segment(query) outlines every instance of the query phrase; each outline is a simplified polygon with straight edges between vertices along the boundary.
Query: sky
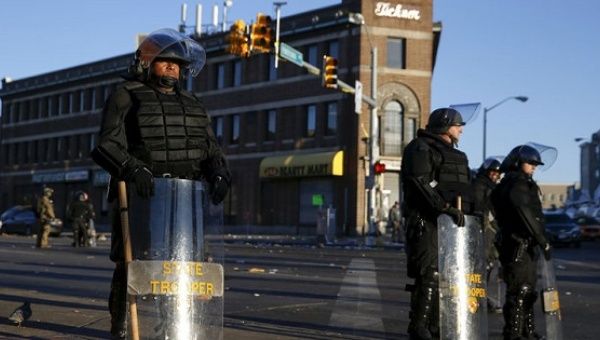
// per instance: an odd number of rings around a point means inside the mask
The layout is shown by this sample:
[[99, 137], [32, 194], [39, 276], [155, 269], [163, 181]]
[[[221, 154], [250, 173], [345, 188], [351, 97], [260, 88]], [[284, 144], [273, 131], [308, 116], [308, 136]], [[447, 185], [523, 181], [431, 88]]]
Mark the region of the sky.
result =
[[[557, 162], [546, 171], [536, 173], [535, 178], [542, 183], [573, 183], [579, 180], [580, 149], [574, 138], [587, 138], [600, 129], [600, 115], [593, 105], [597, 102], [600, 74], [600, 21], [596, 18], [600, 10], [600, 0], [434, 0], [434, 21], [442, 21], [443, 29], [432, 83], [432, 109], [460, 103], [481, 102], [483, 107], [490, 107], [510, 96], [528, 96], [526, 103], [510, 100], [488, 112], [487, 133], [487, 155], [506, 155], [514, 146], [531, 141], [558, 148]], [[180, 22], [180, 6], [185, 1], [131, 0], [0, 0], [0, 78], [8, 76], [19, 79], [131, 52], [135, 49], [136, 33], [147, 33], [162, 27], [177, 28]], [[465, 126], [459, 148], [467, 153], [471, 167], [476, 168], [482, 163], [483, 111]], [[234, 0], [227, 17], [229, 21], [240, 18], [250, 22], [258, 11], [274, 15], [272, 1], [256, 0]], [[288, 0], [282, 11], [283, 16], [338, 3], [340, 0]], [[203, 23], [209, 23], [211, 7], [222, 1], [203, 1], [204, 10]], [[196, 2], [188, 1], [188, 24], [194, 24]], [[401, 4], [403, 0], [385, 0]]]

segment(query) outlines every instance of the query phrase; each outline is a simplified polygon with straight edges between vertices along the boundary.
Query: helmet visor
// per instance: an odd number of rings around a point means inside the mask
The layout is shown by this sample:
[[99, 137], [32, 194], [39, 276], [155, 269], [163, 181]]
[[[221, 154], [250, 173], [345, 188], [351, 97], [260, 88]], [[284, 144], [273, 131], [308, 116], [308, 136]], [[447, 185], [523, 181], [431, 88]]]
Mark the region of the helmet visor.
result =
[[556, 160], [558, 155], [558, 150], [554, 147], [545, 145], [533, 142], [529, 142], [525, 144], [535, 149], [539, 152], [543, 164], [538, 165], [538, 169], [542, 171], [546, 171], [548, 169], [554, 164]]
[[457, 111], [461, 114], [463, 121], [463, 125], [467, 124], [475, 119], [478, 113], [481, 106], [481, 103], [469, 103], [467, 104], [460, 104], [450, 105], [449, 107]]
[[143, 68], [149, 68], [153, 61], [157, 58], [171, 59], [179, 61], [182, 70], [189, 72], [191, 76], [197, 76], [205, 64], [206, 60], [206, 52], [196, 41], [173, 29], [160, 29], [149, 34], [140, 45], [138, 49], [138, 57]]

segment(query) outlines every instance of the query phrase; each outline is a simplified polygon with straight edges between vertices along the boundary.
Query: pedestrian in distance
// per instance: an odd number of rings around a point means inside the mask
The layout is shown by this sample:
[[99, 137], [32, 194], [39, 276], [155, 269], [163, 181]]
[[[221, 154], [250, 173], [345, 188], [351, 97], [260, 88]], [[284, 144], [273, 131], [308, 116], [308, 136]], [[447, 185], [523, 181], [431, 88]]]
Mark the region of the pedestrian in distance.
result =
[[499, 257], [503, 268], [503, 278], [507, 285], [506, 300], [503, 309], [505, 323], [503, 334], [505, 340], [520, 339], [535, 339], [540, 337], [535, 331], [533, 307], [538, 295], [535, 290], [537, 278], [537, 262], [541, 250], [547, 261], [551, 259], [551, 247], [545, 236], [544, 229], [544, 219], [540, 195], [540, 190], [533, 178], [536, 167], [543, 164], [540, 153], [534, 148], [528, 145], [521, 145], [514, 148], [502, 163], [501, 170], [506, 172], [505, 176], [492, 192], [492, 200], [501, 234], [500, 253]]
[[[484, 239], [486, 262], [486, 279], [489, 284], [490, 275], [492, 271], [496, 266], [499, 254], [497, 246], [498, 227], [491, 199], [491, 194], [500, 179], [501, 174], [500, 169], [501, 162], [495, 158], [488, 158], [480, 166], [472, 183], [473, 189], [472, 189], [474, 200], [477, 203], [479, 212], [482, 218], [482, 226], [484, 235]], [[501, 306], [497, 305], [500, 301], [494, 302], [488, 297], [488, 311], [501, 312]]]
[[[104, 107], [99, 142], [92, 154], [93, 159], [111, 175], [108, 199], [114, 201], [117, 194], [117, 181], [124, 180], [130, 190], [142, 198], [149, 198], [154, 194], [154, 177], [164, 177], [208, 181], [211, 201], [215, 204], [222, 202], [230, 187], [230, 173], [223, 154], [212, 131], [209, 117], [201, 101], [193, 94], [184, 90], [184, 78], [196, 76], [204, 65], [206, 57], [204, 49], [194, 40], [176, 31], [169, 29], [161, 29], [150, 34], [140, 45], [136, 52], [126, 80], [108, 99]], [[109, 300], [109, 308], [111, 316], [111, 334], [114, 339], [127, 337], [126, 308], [126, 277], [121, 226], [118, 203], [116, 201], [112, 221], [111, 259], [115, 264]]]
[[36, 210], [40, 225], [40, 229], [37, 236], [36, 248], [46, 248], [50, 247], [49, 240], [50, 229], [51, 229], [50, 223], [56, 218], [54, 210], [54, 203], [52, 199], [54, 191], [51, 187], [44, 187], [42, 197], [37, 201], [37, 205]]
[[463, 212], [454, 205], [459, 196], [465, 200], [465, 207], [470, 207], [469, 198], [470, 172], [466, 155], [456, 148], [465, 124], [460, 113], [452, 108], [442, 108], [432, 111], [425, 129], [419, 129], [416, 138], [407, 145], [404, 151], [402, 161], [402, 181], [406, 206], [404, 210], [407, 232], [406, 242], [407, 262], [407, 275], [415, 280], [411, 289], [411, 306], [408, 330], [410, 339], [432, 339], [439, 336], [438, 245], [437, 219], [440, 214], [448, 214], [458, 226], [464, 226], [465, 220]]
[[402, 220], [399, 202], [395, 201], [393, 206], [390, 209], [388, 213], [388, 222], [391, 228], [392, 234], [392, 241], [398, 243], [405, 243], [405, 237], [402, 225]]

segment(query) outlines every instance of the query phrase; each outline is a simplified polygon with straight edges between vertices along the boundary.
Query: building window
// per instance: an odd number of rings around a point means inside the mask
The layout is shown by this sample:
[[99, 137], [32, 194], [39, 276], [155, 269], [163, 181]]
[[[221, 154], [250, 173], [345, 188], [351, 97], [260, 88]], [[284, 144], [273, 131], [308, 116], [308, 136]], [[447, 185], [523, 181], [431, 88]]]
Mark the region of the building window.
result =
[[231, 144], [238, 144], [240, 141], [240, 116], [241, 115], [237, 114], [232, 116], [231, 136], [230, 140]]
[[406, 120], [406, 125], [404, 135], [404, 143], [405, 145], [415, 138], [417, 126], [415, 118], [410, 118]]
[[327, 55], [337, 59], [339, 59], [339, 42], [336, 40], [332, 40], [334, 41], [329, 41], [328, 46], [328, 51]]
[[37, 98], [31, 101], [31, 113], [30, 118], [32, 119], [36, 119], [40, 118], [40, 100], [41, 99]]
[[242, 64], [241, 60], [235, 60], [233, 66], [233, 86], [240, 86], [242, 83]]
[[214, 123], [213, 129], [218, 143], [222, 145], [223, 137], [223, 132], [224, 118], [221, 116], [214, 118], [213, 125]]
[[276, 135], [276, 114], [277, 114], [276, 110], [270, 110], [267, 112], [266, 123], [266, 127], [265, 140], [274, 140]]
[[401, 38], [387, 38], [387, 66], [393, 68], [405, 69], [405, 39]]
[[277, 70], [275, 67], [275, 58], [273, 55], [269, 55], [269, 59], [268, 72], [269, 72], [268, 77], [269, 81], [276, 80], [277, 78]]
[[383, 130], [381, 145], [382, 143], [382, 154], [389, 156], [401, 156], [403, 119], [403, 109], [401, 104], [396, 101], [389, 101], [384, 108], [383, 121], [382, 132]]
[[81, 90], [79, 93], [79, 110], [80, 112], [84, 112], [85, 110], [85, 90]]
[[221, 89], [225, 87], [225, 65], [222, 63], [221, 63], [217, 65], [216, 85], [217, 90], [218, 89]]
[[337, 104], [336, 102], [332, 102], [327, 104], [326, 133], [328, 135], [333, 135], [337, 133], [337, 123], [338, 111]]
[[309, 105], [308, 107], [307, 105], [306, 118], [306, 125], [305, 136], [308, 137], [314, 137], [316, 133], [316, 106], [314, 105]]
[[311, 45], [307, 47], [307, 53], [308, 63], [314, 66], [319, 67], [321, 67], [320, 66], [318, 58], [318, 50], [317, 45]]
[[8, 111], [6, 111], [6, 114], [2, 114], [3, 118], [7, 124], [14, 123], [15, 121], [15, 103], [10, 103], [12, 104], [5, 106], [8, 107]]
[[71, 91], [68, 95], [68, 102], [67, 113], [72, 113], [75, 111], [74, 106], [74, 93], [72, 92]]
[[94, 88], [90, 88], [89, 90], [89, 94], [90, 98], [89, 105], [90, 109], [96, 109], [98, 108], [97, 101], [96, 89]]
[[2, 159], [4, 164], [1, 165], [5, 166], [8, 166], [10, 159], [9, 155], [10, 153], [10, 146], [11, 145], [7, 144], [3, 146], [3, 151], [2, 153], [3, 157]]
[[93, 134], [90, 134], [89, 144], [89, 148], [90, 152], [96, 147], [96, 134], [92, 133]]

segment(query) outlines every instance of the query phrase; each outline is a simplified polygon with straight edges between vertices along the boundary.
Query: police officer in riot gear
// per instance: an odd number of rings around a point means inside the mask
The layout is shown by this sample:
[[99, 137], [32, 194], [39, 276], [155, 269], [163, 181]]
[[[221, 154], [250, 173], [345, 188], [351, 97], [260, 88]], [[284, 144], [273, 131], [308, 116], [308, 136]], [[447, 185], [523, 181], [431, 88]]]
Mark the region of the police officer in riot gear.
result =
[[[210, 127], [210, 119], [201, 101], [194, 95], [182, 89], [181, 82], [184, 76], [196, 76], [205, 63], [205, 51], [197, 42], [172, 29], [162, 29], [152, 33], [140, 44], [129, 72], [129, 79], [119, 87], [108, 99], [104, 108], [99, 143], [92, 155], [95, 161], [111, 174], [109, 201], [116, 198], [116, 184], [118, 180], [126, 181], [130, 190], [145, 198], [153, 195], [155, 177], [166, 177], [208, 181], [212, 203], [217, 204], [223, 200], [230, 187], [230, 173], [223, 154]], [[122, 234], [117, 204], [114, 205], [111, 256], [116, 265], [112, 282], [109, 303], [111, 318], [111, 333], [114, 338], [126, 338], [126, 276], [124, 263]]]
[[74, 200], [70, 205], [68, 211], [68, 216], [72, 224], [74, 241], [73, 244], [74, 247], [83, 247], [88, 245], [88, 228], [90, 219], [94, 217], [94, 213], [92, 208], [88, 201], [88, 194], [82, 191], [78, 191], [74, 196]]
[[463, 226], [465, 222], [463, 212], [455, 207], [457, 196], [464, 197], [468, 203], [469, 197], [470, 172], [466, 155], [455, 148], [465, 124], [460, 113], [452, 108], [440, 108], [432, 112], [425, 130], [418, 130], [417, 137], [406, 146], [402, 160], [402, 181], [406, 206], [404, 210], [407, 223], [407, 240], [406, 244], [408, 276], [415, 279], [415, 283], [412, 287], [410, 320], [408, 331], [411, 339], [431, 339], [439, 334], [438, 260], [437, 219], [440, 214], [449, 214], [458, 226]]
[[540, 190], [532, 177], [537, 166], [543, 164], [540, 154], [536, 149], [528, 145], [521, 145], [514, 148], [502, 163], [501, 170], [506, 171], [506, 175], [494, 190], [492, 194], [492, 199], [501, 233], [500, 258], [503, 268], [504, 279], [507, 285], [506, 302], [503, 308], [505, 323], [503, 333], [505, 339], [534, 339], [540, 337], [535, 332], [533, 306], [537, 296], [535, 289], [537, 276], [537, 261], [540, 249], [546, 259], [550, 260], [550, 245], [545, 237], [542, 207], [540, 199]]
[[40, 221], [40, 229], [37, 236], [36, 248], [46, 248], [50, 247], [48, 239], [49, 239], [50, 230], [51, 228], [50, 223], [56, 218], [54, 210], [54, 203], [52, 199], [54, 191], [51, 187], [43, 187], [43, 196], [38, 200], [36, 209], [37, 215]]
[[[495, 214], [491, 200], [491, 194], [499, 180], [501, 175], [500, 168], [501, 162], [495, 158], [488, 158], [482, 164], [478, 170], [476, 175], [472, 183], [472, 189], [474, 201], [478, 203], [478, 209], [482, 217], [482, 224], [484, 235], [484, 240], [486, 261], [487, 279], [489, 282], [491, 272], [498, 259], [499, 254], [496, 245], [496, 238], [498, 231], [498, 227], [495, 218]], [[500, 306], [495, 306], [492, 301], [488, 299], [488, 308], [492, 311], [501, 311]]]

